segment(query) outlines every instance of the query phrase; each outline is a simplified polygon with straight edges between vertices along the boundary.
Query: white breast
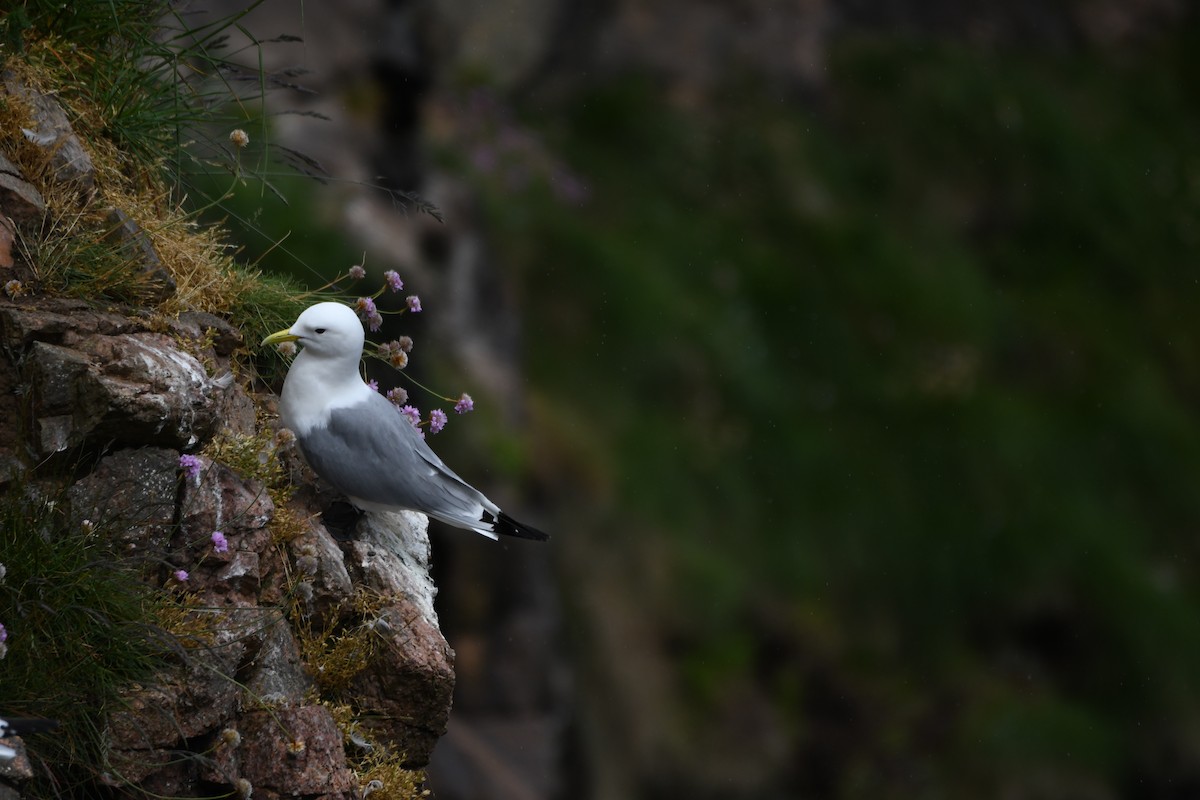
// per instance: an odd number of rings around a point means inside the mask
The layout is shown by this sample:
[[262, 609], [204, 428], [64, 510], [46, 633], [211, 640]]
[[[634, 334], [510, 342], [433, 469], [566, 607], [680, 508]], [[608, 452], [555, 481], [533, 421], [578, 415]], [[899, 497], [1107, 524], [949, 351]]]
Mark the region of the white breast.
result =
[[298, 436], [303, 436], [313, 429], [328, 426], [331, 410], [363, 403], [372, 391], [362, 380], [356, 371], [337, 380], [331, 380], [328, 363], [320, 359], [305, 358], [306, 352], [301, 352], [294, 361], [289, 371], [282, 391], [279, 412], [281, 421]]

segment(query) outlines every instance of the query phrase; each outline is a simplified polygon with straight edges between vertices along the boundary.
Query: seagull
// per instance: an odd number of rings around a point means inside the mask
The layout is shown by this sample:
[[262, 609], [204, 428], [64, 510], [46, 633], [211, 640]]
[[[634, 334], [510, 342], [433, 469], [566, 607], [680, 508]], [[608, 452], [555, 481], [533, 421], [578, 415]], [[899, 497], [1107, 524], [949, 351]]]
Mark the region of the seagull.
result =
[[450, 525], [497, 539], [499, 534], [540, 541], [548, 540], [549, 535], [513, 519], [449, 468], [429, 447], [421, 433], [390, 401], [364, 383], [359, 370], [365, 336], [363, 326], [352, 308], [338, 302], [322, 302], [305, 309], [290, 328], [265, 337], [262, 346], [293, 342], [303, 347], [289, 368], [278, 409], [282, 423], [294, 433], [302, 454], [316, 473], [348, 497], [353, 506], [369, 511], [414, 510]]

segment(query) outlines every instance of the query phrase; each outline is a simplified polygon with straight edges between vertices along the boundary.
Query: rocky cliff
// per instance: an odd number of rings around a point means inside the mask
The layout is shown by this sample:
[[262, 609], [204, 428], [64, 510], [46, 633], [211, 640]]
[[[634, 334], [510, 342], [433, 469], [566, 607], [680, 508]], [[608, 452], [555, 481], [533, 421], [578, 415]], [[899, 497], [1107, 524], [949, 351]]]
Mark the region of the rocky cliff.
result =
[[[0, 485], [7, 507], [34, 508], [34, 515], [8, 517], [0, 563], [14, 559], [22, 541], [101, 539], [112, 569], [133, 574], [148, 590], [146, 626], [163, 643], [150, 673], [117, 689], [110, 703], [73, 709], [57, 735], [91, 741], [100, 758], [89, 764], [44, 758], [38, 741], [0, 775], [0, 797], [41, 796], [60, 791], [68, 767], [76, 794], [94, 797], [108, 787], [118, 795], [346, 798], [419, 796], [422, 768], [446, 725], [454, 681], [453, 654], [438, 628], [424, 516], [406, 513], [367, 516], [350, 537], [322, 522], [329, 498], [320, 496], [287, 435], [273, 428], [272, 395], [254, 377], [254, 346], [220, 313], [189, 309], [147, 229], [156, 224], [111, 205], [82, 140], [54, 95], [28, 88], [10, 75], [4, 110], [28, 119], [21, 153], [0, 154], [0, 285]], [[46, 208], [50, 194], [69, 197], [72, 213], [107, 227], [120, 270], [145, 277], [131, 302], [66, 297], [46, 289], [43, 243], [72, 236]], [[67, 582], [68, 576], [37, 573], [37, 565], [20, 574], [14, 565], [5, 579], [14, 603], [1, 609], [8, 662], [0, 661], [4, 705], [31, 702], [5, 667], [53, 649], [33, 631], [34, 587]], [[100, 629], [111, 623], [96, 609], [84, 609]], [[83, 655], [82, 671], [106, 656], [98, 651]]]

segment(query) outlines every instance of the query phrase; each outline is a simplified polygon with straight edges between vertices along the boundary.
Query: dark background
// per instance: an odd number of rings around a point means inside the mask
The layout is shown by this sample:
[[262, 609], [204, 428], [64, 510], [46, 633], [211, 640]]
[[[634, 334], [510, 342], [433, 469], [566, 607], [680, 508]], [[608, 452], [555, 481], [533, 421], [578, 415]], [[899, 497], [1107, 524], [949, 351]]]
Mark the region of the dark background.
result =
[[[1200, 626], [1196, 559], [1200, 529], [1200, 217], [1200, 18], [1183, 1], [933, 2], [818, 0], [799, 2], [360, 2], [331, 6], [266, 2], [246, 24], [259, 35], [300, 34], [306, 41], [267, 48], [267, 66], [305, 65], [314, 95], [281, 91], [271, 103], [330, 117], [278, 116], [252, 140], [282, 142], [319, 160], [335, 182], [288, 181], [286, 209], [254, 189], [234, 200], [261, 233], [242, 235], [245, 258], [313, 281], [366, 258], [372, 276], [397, 268], [427, 309], [404, 323], [418, 342], [411, 369], [451, 394], [470, 390], [480, 407], [432, 442], [450, 464], [515, 514], [555, 534], [550, 546], [493, 543], [448, 530], [433, 533], [443, 626], [458, 655], [456, 711], [429, 773], [438, 798], [1182, 798], [1200, 796]], [[443, 224], [366, 186], [415, 190], [441, 209]]]

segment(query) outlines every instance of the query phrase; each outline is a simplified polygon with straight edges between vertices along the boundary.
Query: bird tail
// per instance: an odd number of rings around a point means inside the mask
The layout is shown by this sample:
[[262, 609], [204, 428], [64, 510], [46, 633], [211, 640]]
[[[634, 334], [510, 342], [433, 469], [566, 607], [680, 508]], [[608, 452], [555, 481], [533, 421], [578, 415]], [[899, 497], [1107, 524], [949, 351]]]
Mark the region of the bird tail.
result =
[[549, 535], [537, 529], [519, 522], [503, 512], [499, 512], [493, 524], [493, 530], [501, 535], [538, 541], [546, 541], [550, 539]]

